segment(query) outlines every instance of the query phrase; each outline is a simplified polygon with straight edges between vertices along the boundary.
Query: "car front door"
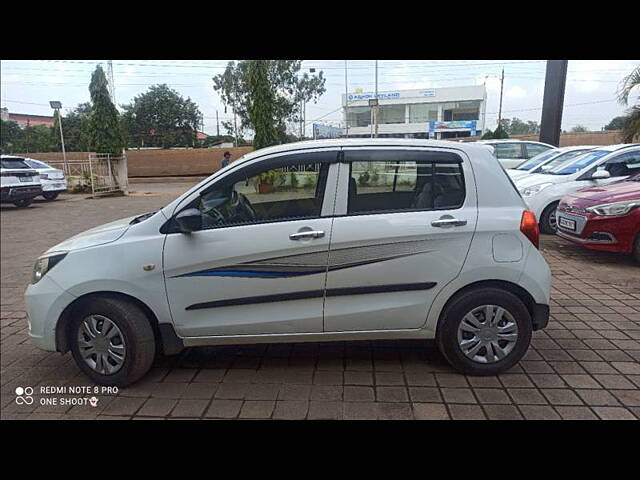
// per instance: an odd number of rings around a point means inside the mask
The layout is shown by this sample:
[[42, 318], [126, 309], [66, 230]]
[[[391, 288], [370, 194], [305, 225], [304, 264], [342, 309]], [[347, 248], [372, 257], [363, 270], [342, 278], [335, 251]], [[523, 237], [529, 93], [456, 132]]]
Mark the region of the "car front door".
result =
[[202, 190], [198, 198], [176, 210], [195, 208], [201, 213], [202, 227], [191, 233], [176, 232], [175, 221], [170, 222], [164, 249], [164, 268], [167, 294], [177, 334], [184, 337], [204, 336], [315, 333], [322, 331], [324, 285], [334, 199], [338, 149], [278, 156], [235, 169]]
[[469, 249], [477, 218], [477, 202], [473, 173], [467, 157], [453, 150], [436, 150], [412, 148], [352, 148], [345, 148], [339, 174], [339, 184], [329, 257], [325, 306], [324, 332], [405, 329], [417, 329], [425, 323], [429, 307], [439, 291], [459, 274]]

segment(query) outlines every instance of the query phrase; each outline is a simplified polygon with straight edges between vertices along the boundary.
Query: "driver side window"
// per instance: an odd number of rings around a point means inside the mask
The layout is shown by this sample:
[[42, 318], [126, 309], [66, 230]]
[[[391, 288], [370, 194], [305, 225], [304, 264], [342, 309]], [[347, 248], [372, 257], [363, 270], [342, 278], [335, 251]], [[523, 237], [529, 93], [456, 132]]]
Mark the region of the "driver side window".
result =
[[302, 163], [293, 165], [289, 164], [280, 166], [272, 164], [267, 167], [237, 172], [216, 183], [212, 189], [202, 194], [196, 206], [202, 214], [202, 229], [209, 229], [250, 224], [320, 217], [327, 174], [329, 165], [325, 163]]

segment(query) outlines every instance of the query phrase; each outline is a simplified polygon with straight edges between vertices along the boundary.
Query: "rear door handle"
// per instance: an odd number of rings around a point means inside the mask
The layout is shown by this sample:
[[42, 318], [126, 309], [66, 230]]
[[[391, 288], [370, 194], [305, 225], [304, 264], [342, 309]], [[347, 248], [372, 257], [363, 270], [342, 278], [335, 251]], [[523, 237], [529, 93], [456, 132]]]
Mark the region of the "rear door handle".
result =
[[324, 237], [325, 234], [324, 231], [302, 231], [304, 232], [299, 232], [288, 235], [291, 240], [298, 240], [308, 238], [319, 238]]
[[450, 217], [451, 218], [441, 218], [437, 220], [432, 221], [431, 224], [433, 227], [446, 228], [457, 226], [463, 226], [467, 224], [467, 220]]

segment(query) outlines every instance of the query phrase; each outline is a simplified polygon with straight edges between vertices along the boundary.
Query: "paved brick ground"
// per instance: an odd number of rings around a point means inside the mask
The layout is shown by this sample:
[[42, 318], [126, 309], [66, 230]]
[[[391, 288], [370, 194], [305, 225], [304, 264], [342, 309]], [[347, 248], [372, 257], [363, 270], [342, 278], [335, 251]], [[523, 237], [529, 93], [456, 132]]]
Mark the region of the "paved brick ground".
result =
[[508, 373], [497, 377], [467, 377], [453, 372], [431, 343], [410, 341], [384, 342], [347, 342], [217, 347], [190, 349], [179, 356], [158, 359], [148, 377], [115, 395], [98, 395], [98, 405], [41, 405], [40, 399], [56, 395], [35, 395], [33, 405], [16, 405], [15, 387], [66, 386], [91, 386], [74, 364], [70, 356], [38, 351], [28, 341], [23, 296], [35, 258], [48, 247], [85, 229], [126, 216], [157, 209], [183, 191], [188, 185], [134, 185], [131, 197], [88, 200], [80, 196], [64, 195], [54, 203], [38, 202], [25, 211], [2, 205], [0, 214], [1, 228], [1, 356], [1, 418], [80, 419], [159, 418], [392, 419], [639, 419], [640, 411], [640, 271], [629, 257], [589, 252], [554, 237], [543, 237], [542, 249], [554, 273], [550, 327], [536, 334], [526, 357]]

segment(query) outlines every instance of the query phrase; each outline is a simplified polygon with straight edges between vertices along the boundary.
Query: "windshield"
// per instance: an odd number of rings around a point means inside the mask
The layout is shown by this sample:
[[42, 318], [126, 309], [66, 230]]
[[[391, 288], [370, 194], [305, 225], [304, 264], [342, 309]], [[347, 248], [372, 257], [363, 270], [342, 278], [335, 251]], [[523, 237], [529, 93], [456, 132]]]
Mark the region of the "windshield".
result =
[[547, 160], [552, 158], [556, 155], [558, 155], [559, 150], [555, 149], [543, 152], [535, 156], [516, 167], [517, 170], [528, 171], [534, 168]]
[[568, 163], [577, 157], [581, 155], [585, 154], [586, 150], [575, 150], [573, 151], [565, 152], [552, 159], [552, 160], [544, 164], [540, 165], [540, 168], [536, 172], [546, 173], [548, 171], [558, 167], [564, 164]]
[[30, 167], [25, 163], [26, 162], [22, 159], [18, 158], [13, 158], [11, 159], [2, 159], [0, 162], [2, 168], [9, 169], [25, 169]]
[[610, 151], [603, 151], [597, 150], [584, 154], [575, 160], [552, 170], [542, 173], [546, 173], [554, 175], [570, 175], [579, 171], [589, 166], [601, 158], [611, 153]]
[[25, 159], [26, 163], [33, 168], [41, 168], [39, 169], [46, 168], [53, 168], [48, 165], [42, 162], [36, 160], [30, 159]]

